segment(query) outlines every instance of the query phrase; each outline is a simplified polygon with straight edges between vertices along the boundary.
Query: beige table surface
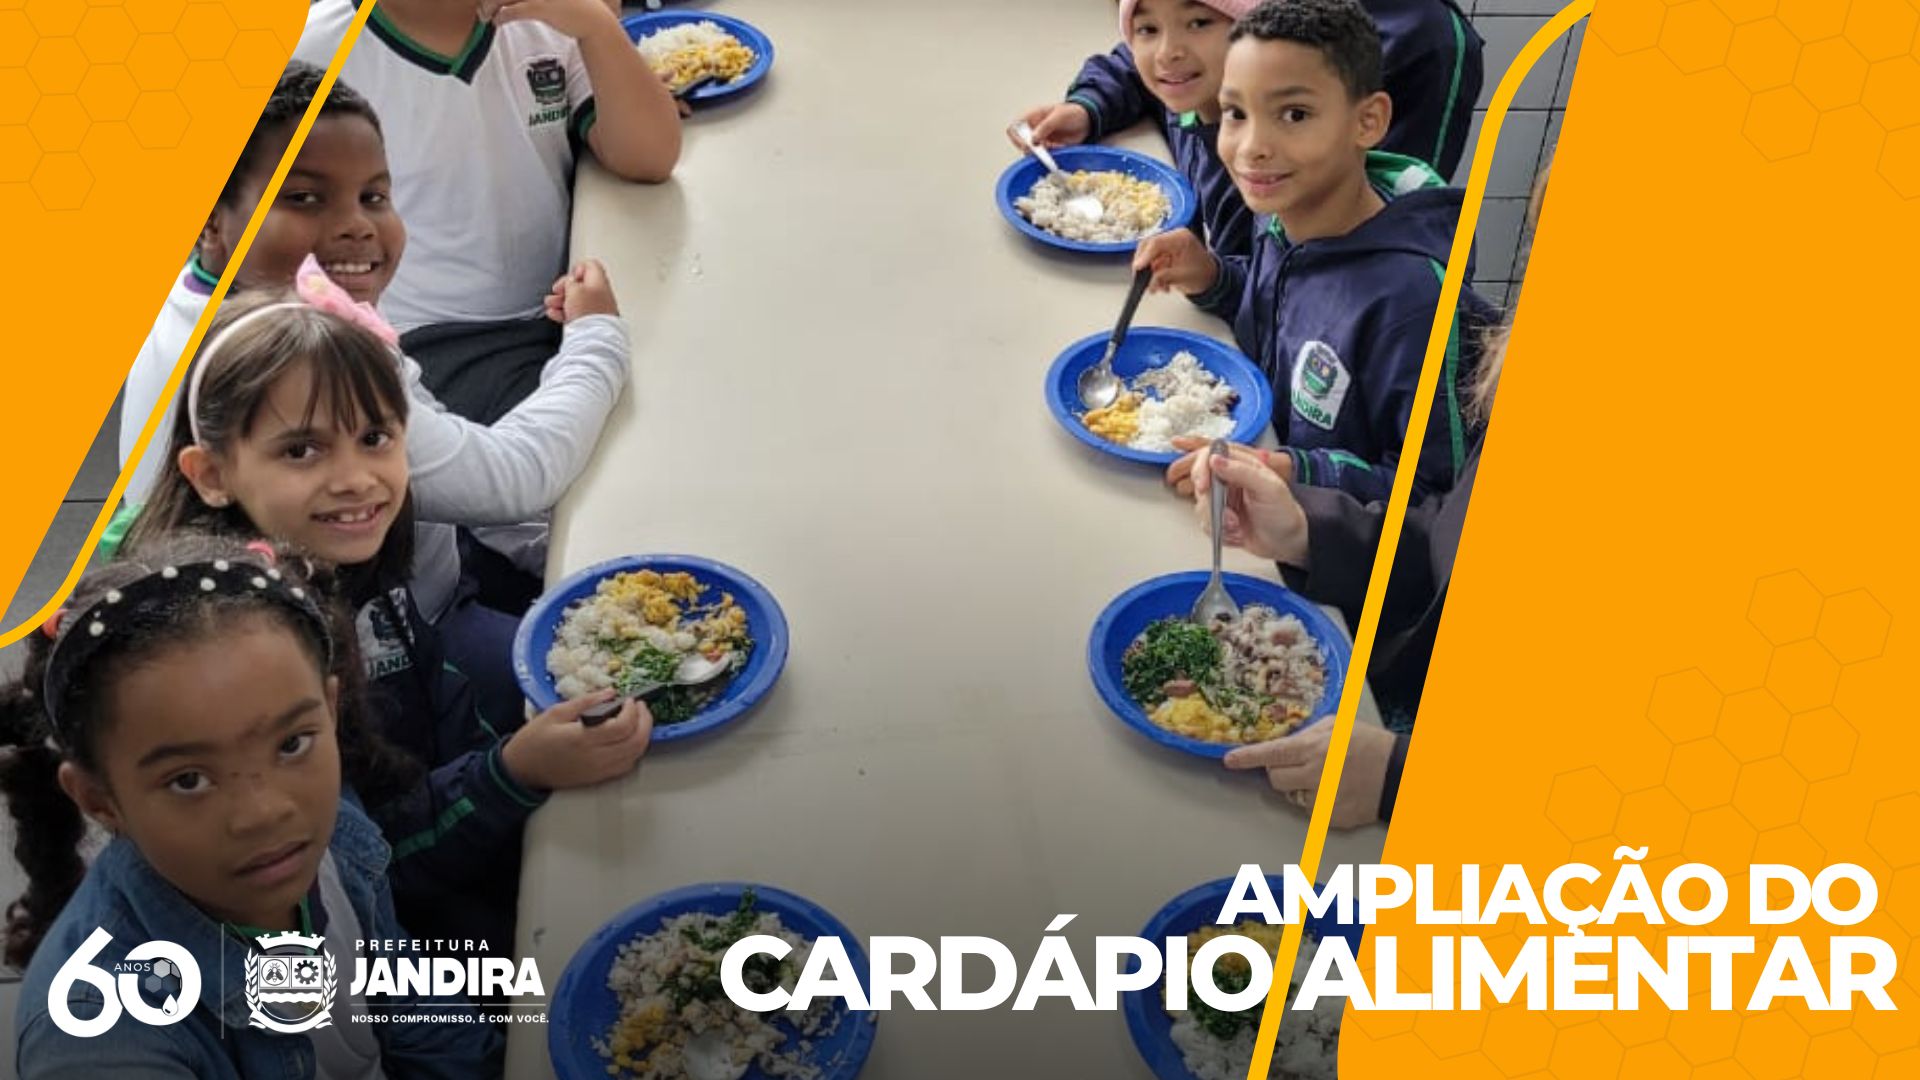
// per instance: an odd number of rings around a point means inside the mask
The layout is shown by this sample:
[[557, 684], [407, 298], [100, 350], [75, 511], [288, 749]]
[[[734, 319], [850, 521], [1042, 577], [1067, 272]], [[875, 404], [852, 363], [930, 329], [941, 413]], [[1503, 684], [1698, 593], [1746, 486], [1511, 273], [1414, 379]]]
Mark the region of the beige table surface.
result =
[[[761, 708], [716, 737], [653, 748], [633, 777], [589, 792], [559, 794], [532, 819], [526, 848], [517, 954], [536, 956], [550, 991], [579, 944], [617, 911], [668, 888], [712, 880], [755, 880], [798, 892], [837, 914], [858, 935], [993, 935], [1026, 963], [1055, 913], [1078, 913], [1068, 932], [1088, 957], [1096, 934], [1135, 934], [1168, 898], [1253, 860], [1275, 868], [1298, 857], [1307, 820], [1251, 777], [1157, 746], [1124, 727], [1103, 706], [1085, 672], [1086, 633], [1116, 594], [1153, 575], [1205, 566], [1205, 535], [1156, 475], [1089, 451], [1056, 427], [1041, 398], [1044, 369], [1067, 342], [1110, 327], [1126, 292], [1126, 264], [1053, 256], [999, 219], [992, 186], [1014, 155], [1000, 131], [1023, 106], [1059, 96], [1085, 54], [1115, 38], [1109, 3], [1054, 1], [739, 0], [713, 7], [761, 26], [777, 45], [773, 73], [758, 93], [693, 121], [674, 183], [640, 188], [583, 166], [575, 211], [574, 254], [604, 259], [635, 332], [633, 380], [588, 470], [556, 513], [551, 576], [631, 552], [690, 552], [739, 566], [772, 590], [791, 623], [791, 654], [783, 677]], [[1148, 1078], [1118, 1013], [1076, 1013], [1056, 999], [1029, 1013], [887, 1013], [864, 1075], [871, 1080], [1053, 1075]], [[544, 1026], [513, 1029], [507, 1076], [550, 1076]], [[1148, 297], [1137, 323], [1229, 333], [1178, 297]], [[1334, 834], [1324, 865], [1377, 858], [1384, 829]], [[1233, 568], [1271, 576], [1271, 564], [1230, 552]], [[1159, 137], [1142, 132], [1126, 143], [1165, 156]]]

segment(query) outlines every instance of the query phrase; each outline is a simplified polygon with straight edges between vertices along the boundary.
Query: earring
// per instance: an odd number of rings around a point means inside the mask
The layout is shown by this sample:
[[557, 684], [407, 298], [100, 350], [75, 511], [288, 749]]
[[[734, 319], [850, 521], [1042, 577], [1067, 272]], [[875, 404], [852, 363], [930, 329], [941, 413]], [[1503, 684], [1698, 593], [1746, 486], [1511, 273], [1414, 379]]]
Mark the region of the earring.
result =
[[207, 497], [206, 501], [208, 505], [214, 508], [225, 508], [228, 504], [229, 500], [227, 496], [223, 494], [218, 494]]

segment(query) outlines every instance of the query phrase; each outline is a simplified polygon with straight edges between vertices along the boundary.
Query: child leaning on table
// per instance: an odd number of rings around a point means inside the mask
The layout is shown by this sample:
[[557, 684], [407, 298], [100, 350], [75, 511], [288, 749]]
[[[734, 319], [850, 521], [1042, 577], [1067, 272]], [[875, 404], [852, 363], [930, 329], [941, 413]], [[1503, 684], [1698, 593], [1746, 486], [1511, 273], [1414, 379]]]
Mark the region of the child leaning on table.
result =
[[[543, 367], [559, 343], [559, 329], [542, 316], [542, 296], [567, 267], [574, 173], [582, 148], [618, 177], [646, 183], [669, 178], [681, 152], [681, 125], [675, 100], [636, 50], [604, 0], [381, 0], [342, 65], [341, 76], [368, 98], [388, 124], [388, 148], [394, 184], [412, 236], [412, 252], [383, 300], [383, 312], [405, 336], [406, 350], [424, 366], [426, 385], [450, 410], [481, 423], [492, 422], [540, 385]], [[356, 13], [359, 0], [317, 0], [294, 57], [325, 68]]]
[[[395, 353], [412, 407], [408, 446], [413, 498], [420, 520], [411, 586], [424, 616], [445, 636], [451, 658], [473, 678], [485, 712], [499, 724], [517, 723], [524, 703], [509, 670], [509, 648], [518, 620], [496, 595], [536, 591], [544, 551], [523, 551], [515, 567], [487, 569], [502, 560], [457, 537], [454, 528], [506, 525], [542, 518], [590, 460], [599, 434], [628, 378], [630, 338], [599, 264], [588, 262], [554, 285], [547, 312], [560, 328], [560, 350], [545, 366], [540, 387], [492, 426], [479, 425], [444, 410], [422, 383], [418, 364]], [[407, 229], [396, 211], [380, 122], [369, 104], [344, 83], [335, 83], [235, 276], [235, 293], [289, 287], [302, 260], [313, 256], [357, 302], [379, 302], [407, 247]], [[210, 296], [206, 280], [223, 272], [324, 72], [295, 61], [278, 83], [205, 224], [193, 262], [171, 294], [128, 377], [123, 408], [123, 449], [138, 437]], [[175, 463], [166, 455], [179, 404], [172, 400], [127, 492], [129, 504], [144, 502], [157, 476]]]
[[[579, 293], [576, 313], [545, 311], [562, 318], [559, 348], [546, 366], [542, 389], [524, 405], [488, 428], [445, 413], [424, 387], [417, 363], [403, 359], [411, 395], [435, 414], [416, 417], [414, 475], [426, 520], [476, 525], [516, 523], [542, 515], [563, 494], [591, 451], [602, 424], [628, 377], [630, 339], [601, 269], [591, 261], [578, 264], [554, 285], [555, 293]], [[371, 104], [344, 81], [336, 81], [234, 281], [235, 290], [288, 286], [299, 262], [311, 253], [356, 300], [380, 304], [409, 244], [409, 230], [396, 208], [383, 124]], [[121, 422], [120, 459], [125, 466], [288, 144], [325, 75], [323, 68], [295, 60], [284, 70], [208, 216], [187, 266], [173, 287], [127, 376]], [[172, 465], [163, 454], [178, 404], [170, 399], [147, 452], [136, 464], [124, 496], [130, 504], [144, 501], [157, 476]], [[587, 304], [588, 292], [605, 295]]]
[[[266, 545], [183, 536], [151, 550], [152, 560], [124, 560], [89, 573], [66, 608], [29, 639], [22, 679], [0, 690], [0, 784], [11, 814], [27, 891], [7, 908], [6, 961], [27, 969], [17, 1017], [16, 1075], [25, 1080], [93, 1075], [218, 1080], [273, 1076], [442, 1078], [499, 1076], [498, 1035], [463, 1000], [406, 996], [380, 1002], [436, 1014], [418, 1023], [369, 1024], [366, 1001], [339, 988], [330, 1023], [303, 1034], [280, 1034], [250, 1023], [245, 964], [255, 937], [283, 931], [321, 937], [344, 972], [350, 972], [359, 940], [404, 939], [385, 877], [390, 848], [342, 785], [365, 782], [377, 748], [367, 741], [352, 641], [323, 599], [324, 585], [295, 568], [300, 560]], [[103, 1031], [85, 1037], [65, 1030], [57, 1016], [94, 1019], [106, 1006], [100, 985], [56, 974], [101, 933], [108, 936], [88, 963], [109, 971], [145, 942], [170, 942], [193, 958], [198, 988], [175, 1023], [122, 1014]], [[115, 1000], [163, 1017], [166, 996], [189, 990], [184, 970], [150, 992], [122, 974]], [[113, 838], [88, 867], [80, 852], [88, 818]]]
[[[1177, 289], [1232, 324], [1239, 347], [1261, 367], [1276, 391], [1275, 429], [1287, 452], [1283, 467], [1299, 483], [1342, 489], [1365, 501], [1385, 498], [1392, 484], [1461, 207], [1461, 196], [1418, 161], [1375, 151], [1391, 117], [1392, 104], [1380, 88], [1380, 48], [1374, 24], [1355, 0], [1268, 0], [1236, 25], [1223, 76], [1221, 153], [1250, 209], [1270, 215], [1249, 260], [1217, 257], [1184, 230], [1157, 236], [1140, 244], [1134, 265], [1153, 268], [1155, 290]], [[1454, 318], [1429, 433], [1416, 467], [1415, 496], [1448, 489], [1479, 432], [1461, 409], [1461, 387], [1477, 356], [1478, 329], [1496, 319], [1491, 307], [1464, 287]], [[1181, 482], [1191, 468], [1191, 454], [1170, 469], [1169, 480]]]
[[168, 457], [177, 464], [164, 476], [127, 537], [133, 556], [183, 530], [274, 540], [338, 567], [375, 709], [375, 731], [415, 761], [425, 775], [412, 788], [368, 808], [395, 849], [390, 875], [402, 921], [423, 938], [487, 941], [495, 954], [510, 946], [517, 895], [520, 836], [527, 818], [551, 790], [592, 785], [628, 773], [648, 746], [652, 723], [645, 709], [630, 701], [613, 720], [592, 728], [579, 723], [580, 712], [612, 695], [566, 701], [529, 720], [492, 720], [476, 709], [468, 678], [446, 660], [442, 634], [421, 617], [409, 586], [412, 538], [407, 442], [412, 409], [379, 317], [340, 292], [309, 257], [294, 291], [253, 293], [223, 305], [194, 361]]

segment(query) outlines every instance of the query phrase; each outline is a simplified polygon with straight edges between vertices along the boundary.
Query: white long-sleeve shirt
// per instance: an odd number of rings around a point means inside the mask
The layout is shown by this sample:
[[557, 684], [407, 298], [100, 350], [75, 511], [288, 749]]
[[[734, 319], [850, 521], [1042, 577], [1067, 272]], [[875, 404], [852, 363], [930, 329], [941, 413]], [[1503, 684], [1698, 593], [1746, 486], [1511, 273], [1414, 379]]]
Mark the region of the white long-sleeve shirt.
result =
[[[406, 434], [415, 514], [423, 526], [416, 540], [415, 597], [430, 620], [440, 616], [459, 573], [451, 529], [440, 533], [426, 524], [477, 526], [521, 523], [545, 515], [589, 462], [600, 433], [629, 375], [630, 343], [626, 322], [616, 315], [579, 317], [564, 327], [560, 349], [544, 368], [539, 387], [493, 426], [483, 426], [447, 411], [423, 384], [420, 365], [403, 355], [399, 360], [410, 404]], [[175, 286], [127, 376], [122, 409], [121, 456], [123, 466], [209, 298], [190, 268]], [[126, 491], [127, 502], [144, 502], [165, 465], [165, 451], [177, 410], [173, 401]]]
[[618, 316], [593, 315], [577, 318], [565, 326], [559, 350], [543, 369], [539, 387], [491, 426], [481, 425], [447, 411], [423, 384], [421, 367], [408, 356], [401, 360], [412, 409], [407, 428], [408, 454], [416, 512], [421, 519], [469, 526], [520, 523], [546, 514], [589, 462], [601, 431], [630, 373], [630, 344], [627, 323]]
[[[376, 7], [341, 67], [340, 80], [368, 100], [381, 118], [396, 211], [407, 223], [407, 253], [382, 299], [382, 312], [403, 332], [429, 325], [537, 317], [552, 281], [567, 270], [575, 148], [584, 144], [597, 112], [583, 54], [575, 39], [539, 21], [475, 22], [472, 37], [456, 58], [444, 56], [410, 39]], [[311, 8], [294, 58], [328, 67], [362, 0], [319, 0]]]
[[[176, 282], [133, 363], [124, 386], [120, 424], [119, 459], [124, 468], [154, 405], [160, 401], [165, 387], [211, 294], [211, 281], [194, 260]], [[165, 453], [178, 410], [170, 400], [147, 451], [136, 467], [126, 489], [125, 500], [130, 503], [144, 502], [166, 463]]]

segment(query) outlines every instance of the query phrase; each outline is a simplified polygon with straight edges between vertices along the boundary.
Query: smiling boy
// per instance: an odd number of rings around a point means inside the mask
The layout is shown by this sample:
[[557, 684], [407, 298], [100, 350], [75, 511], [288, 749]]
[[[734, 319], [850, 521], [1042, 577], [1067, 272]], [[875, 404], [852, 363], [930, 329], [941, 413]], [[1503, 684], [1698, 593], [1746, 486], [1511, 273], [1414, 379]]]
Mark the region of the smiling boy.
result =
[[[1161, 129], [1176, 164], [1196, 190], [1200, 207], [1194, 225], [1212, 250], [1227, 256], [1244, 256], [1252, 250], [1255, 217], [1240, 197], [1216, 147], [1220, 121], [1219, 90], [1232, 24], [1255, 7], [1254, 0], [1124, 0], [1119, 4], [1120, 46], [1086, 61], [1063, 102], [1033, 108], [1022, 117], [1035, 128], [1035, 139], [1048, 147], [1093, 142], [1149, 117]], [[1381, 36], [1383, 86], [1396, 106], [1379, 148], [1432, 163], [1443, 177], [1452, 175], [1460, 160], [1483, 76], [1482, 41], [1451, 0], [1364, 0]]]
[[[1284, 409], [1274, 421], [1297, 482], [1346, 490], [1364, 502], [1384, 499], [1392, 486], [1462, 200], [1420, 161], [1376, 151], [1391, 121], [1392, 103], [1382, 90], [1379, 36], [1369, 16], [1354, 0], [1268, 0], [1243, 19], [1234, 30], [1222, 77], [1220, 153], [1249, 209], [1268, 217], [1249, 260], [1216, 257], [1183, 230], [1143, 242], [1134, 265], [1153, 267], [1155, 290], [1177, 289], [1233, 325], [1239, 346], [1266, 372]], [[1464, 289], [1446, 352], [1434, 416], [1416, 467], [1415, 495], [1448, 488], [1477, 433], [1462, 415], [1459, 391], [1478, 352], [1476, 326], [1494, 320], [1489, 305]], [[1187, 472], [1185, 460], [1169, 474], [1176, 480]]]
[[[568, 266], [573, 179], [577, 162], [589, 155], [617, 177], [640, 182], [664, 182], [678, 163], [682, 134], [676, 101], [639, 55], [606, 0], [381, 0], [342, 65], [340, 77], [365, 95], [382, 118], [400, 209], [407, 219], [412, 249], [381, 300], [381, 313], [401, 331], [406, 352], [422, 366], [427, 388], [451, 411], [483, 424], [493, 424], [539, 387], [546, 364], [560, 347], [560, 328], [543, 313], [543, 297]], [[294, 57], [325, 69], [365, 0], [317, 0]]]

